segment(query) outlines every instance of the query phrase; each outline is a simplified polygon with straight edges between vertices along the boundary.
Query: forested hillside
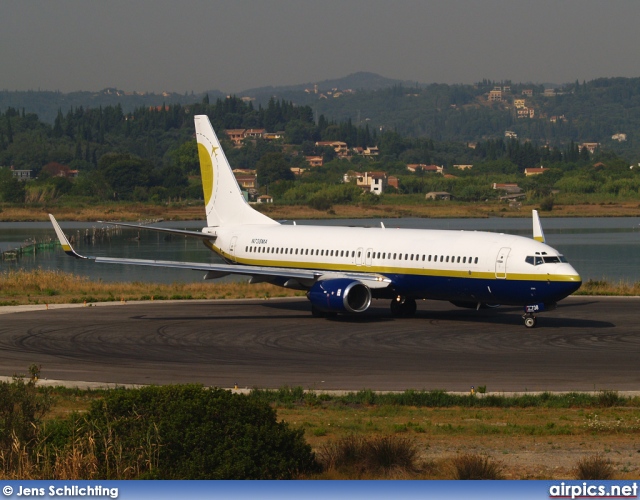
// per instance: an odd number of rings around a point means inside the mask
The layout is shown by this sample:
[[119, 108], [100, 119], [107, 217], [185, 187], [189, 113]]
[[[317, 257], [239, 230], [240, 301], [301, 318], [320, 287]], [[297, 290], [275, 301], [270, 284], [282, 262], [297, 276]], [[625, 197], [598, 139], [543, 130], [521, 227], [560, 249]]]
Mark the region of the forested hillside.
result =
[[[52, 125], [42, 122], [36, 114], [12, 108], [0, 113], [0, 166], [0, 201], [15, 203], [39, 203], [118, 200], [159, 201], [202, 198], [192, 116], [207, 113], [234, 168], [256, 169], [260, 192], [272, 194], [278, 203], [306, 204], [324, 211], [337, 203], [379, 203], [381, 199], [342, 180], [349, 171], [382, 171], [398, 178], [398, 189], [390, 187], [385, 196], [414, 195], [410, 202], [424, 199], [425, 192], [446, 191], [462, 202], [496, 199], [505, 193], [492, 187], [493, 183], [518, 183], [529, 201], [561, 196], [568, 202], [589, 200], [601, 202], [613, 199], [637, 199], [640, 184], [638, 169], [629, 169], [629, 163], [604, 144], [592, 154], [572, 140], [548, 146], [546, 142], [507, 138], [502, 134], [469, 143], [441, 138], [449, 131], [446, 121], [434, 136], [413, 137], [391, 127], [376, 127], [364, 120], [358, 126], [351, 120], [337, 121], [315, 113], [311, 106], [296, 106], [291, 101], [271, 99], [264, 107], [233, 97], [210, 101], [207, 95], [199, 103], [143, 107], [127, 112], [120, 106], [59, 110]], [[436, 110], [446, 102], [450, 113], [477, 113], [479, 125], [484, 120], [482, 111], [472, 111], [482, 91], [444, 87], [415, 98], [429, 100]], [[277, 140], [248, 138], [237, 148], [226, 138], [225, 129], [265, 129], [269, 132], [280, 132]], [[581, 92], [592, 94], [589, 86], [576, 85], [575, 92], [554, 97], [556, 105], [562, 100], [570, 107], [581, 98]], [[319, 141], [341, 141], [347, 144], [347, 157], [338, 156], [334, 148], [315, 143]], [[36, 179], [25, 183], [13, 179], [9, 168], [29, 170]], [[402, 86], [376, 93], [402, 102], [406, 97]], [[445, 175], [427, 173], [422, 167], [408, 172], [407, 164], [439, 165]], [[503, 103], [487, 106], [496, 118], [489, 123], [497, 127], [499, 118], [510, 111], [498, 109]], [[365, 158], [353, 148], [379, 147], [379, 155]], [[525, 168], [545, 166], [544, 176], [524, 177]], [[324, 166], [310, 168], [305, 156], [322, 156]], [[602, 92], [602, 100], [611, 100], [621, 88], [614, 86]], [[577, 128], [588, 119], [583, 117], [560, 125]], [[633, 101], [635, 96], [628, 93], [616, 98], [621, 102]], [[306, 169], [300, 176], [294, 176], [291, 167]], [[466, 171], [455, 168], [460, 165], [474, 165]], [[544, 105], [549, 98], [538, 97]], [[354, 99], [365, 93], [353, 93]]]
[[[329, 121], [340, 123], [349, 121], [358, 126], [368, 125], [370, 130], [394, 131], [405, 137], [427, 138], [438, 141], [473, 142], [504, 137], [507, 131], [513, 132], [521, 141], [530, 140], [537, 144], [563, 148], [571, 143], [596, 142], [635, 163], [640, 155], [640, 78], [604, 78], [582, 83], [578, 81], [556, 88], [554, 92], [545, 92], [544, 86], [538, 85], [484, 80], [473, 85], [421, 84], [407, 84], [368, 73], [357, 73], [348, 77], [311, 84], [260, 88], [238, 93], [247, 102], [252, 102], [255, 108], [267, 107], [269, 100], [291, 102], [298, 106], [309, 106], [315, 121], [322, 115]], [[162, 95], [124, 92], [116, 89], [106, 89], [100, 92], [78, 92], [67, 94], [56, 92], [0, 92], [0, 112], [11, 108], [37, 114], [42, 121], [52, 124], [60, 111], [65, 117], [69, 110], [120, 107], [125, 114], [144, 107], [179, 104], [185, 106], [201, 101], [204, 95], [166, 93]], [[506, 89], [500, 101], [489, 101], [489, 92], [496, 87]], [[525, 99], [524, 105], [532, 114], [518, 117], [516, 99]], [[226, 97], [221, 92], [211, 91], [206, 94], [212, 100]], [[618, 134], [625, 134], [626, 141], [613, 139]]]

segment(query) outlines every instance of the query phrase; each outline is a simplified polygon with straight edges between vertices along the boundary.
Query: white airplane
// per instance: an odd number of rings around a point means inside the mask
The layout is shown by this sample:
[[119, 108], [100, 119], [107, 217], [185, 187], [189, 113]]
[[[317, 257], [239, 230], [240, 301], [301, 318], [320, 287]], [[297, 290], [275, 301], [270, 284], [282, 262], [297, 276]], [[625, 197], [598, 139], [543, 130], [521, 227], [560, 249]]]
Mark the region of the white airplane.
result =
[[226, 263], [214, 264], [82, 256], [73, 249], [53, 216], [49, 216], [64, 250], [69, 255], [102, 263], [168, 267], [206, 271], [205, 280], [233, 274], [250, 276], [250, 283], [266, 282], [289, 288], [306, 290], [314, 316], [365, 313], [373, 299], [390, 299], [393, 316], [410, 316], [416, 312], [416, 299], [445, 300], [462, 307], [492, 307], [499, 304], [524, 307], [524, 325], [529, 328], [536, 326], [536, 313], [554, 308], [557, 302], [574, 292], [581, 286], [581, 277], [559, 252], [544, 243], [544, 236], [537, 211], [533, 210], [533, 239], [513, 235], [470, 231], [401, 229], [367, 228], [283, 225], [253, 209], [245, 200], [207, 115], [194, 116], [206, 211], [207, 225], [201, 232], [116, 223], [120, 225], [200, 238], [206, 246], [223, 258]]

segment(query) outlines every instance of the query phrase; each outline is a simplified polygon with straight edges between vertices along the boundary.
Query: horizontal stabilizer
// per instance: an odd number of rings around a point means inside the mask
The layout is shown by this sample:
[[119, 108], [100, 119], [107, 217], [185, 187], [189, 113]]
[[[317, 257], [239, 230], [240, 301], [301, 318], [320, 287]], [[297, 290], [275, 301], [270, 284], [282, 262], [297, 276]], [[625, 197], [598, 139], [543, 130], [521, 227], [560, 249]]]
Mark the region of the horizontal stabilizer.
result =
[[212, 241], [216, 239], [216, 235], [214, 234], [195, 231], [182, 230], [167, 228], [163, 228], [145, 225], [140, 225], [128, 223], [117, 222], [97, 221], [100, 223], [115, 226], [127, 227], [166, 233], [203, 239]]

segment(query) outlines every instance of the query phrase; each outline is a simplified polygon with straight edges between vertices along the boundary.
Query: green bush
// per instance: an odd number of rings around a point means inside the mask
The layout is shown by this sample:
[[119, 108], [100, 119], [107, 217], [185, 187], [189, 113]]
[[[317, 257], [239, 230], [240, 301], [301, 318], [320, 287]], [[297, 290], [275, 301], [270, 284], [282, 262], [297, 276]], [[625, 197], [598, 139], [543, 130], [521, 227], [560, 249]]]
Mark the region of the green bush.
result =
[[125, 462], [137, 464], [142, 459], [156, 465], [148, 468], [142, 477], [169, 479], [268, 479], [291, 478], [318, 470], [318, 465], [309, 445], [303, 440], [303, 430], [291, 430], [285, 422], [277, 422], [275, 411], [266, 404], [241, 395], [218, 389], [209, 390], [197, 385], [177, 385], [129, 390], [121, 389], [112, 391], [102, 400], [93, 402], [86, 421], [97, 437], [98, 449], [97, 457], [101, 457], [100, 476], [108, 478], [118, 472], [109, 470], [109, 447], [116, 453], [129, 458]]

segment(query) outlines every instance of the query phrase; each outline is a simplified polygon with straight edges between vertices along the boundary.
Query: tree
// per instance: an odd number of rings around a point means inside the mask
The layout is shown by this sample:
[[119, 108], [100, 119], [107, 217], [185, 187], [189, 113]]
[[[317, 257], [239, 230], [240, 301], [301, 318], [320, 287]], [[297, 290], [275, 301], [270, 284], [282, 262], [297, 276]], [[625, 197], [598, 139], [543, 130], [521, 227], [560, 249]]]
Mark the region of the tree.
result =
[[130, 199], [136, 187], [148, 187], [151, 185], [152, 171], [150, 164], [138, 157], [129, 154], [109, 153], [101, 157], [98, 163], [98, 168], [101, 172], [114, 191], [114, 197], [122, 199]]
[[256, 167], [258, 183], [261, 185], [267, 185], [282, 180], [294, 180], [295, 177], [283, 155], [280, 153], [266, 153], [258, 162]]
[[196, 141], [190, 140], [170, 152], [169, 155], [174, 165], [187, 174], [199, 172], [199, 159]]
[[6, 202], [15, 203], [23, 203], [25, 199], [25, 188], [24, 183], [13, 177], [13, 175], [9, 169], [5, 168], [0, 168], [0, 199]]

